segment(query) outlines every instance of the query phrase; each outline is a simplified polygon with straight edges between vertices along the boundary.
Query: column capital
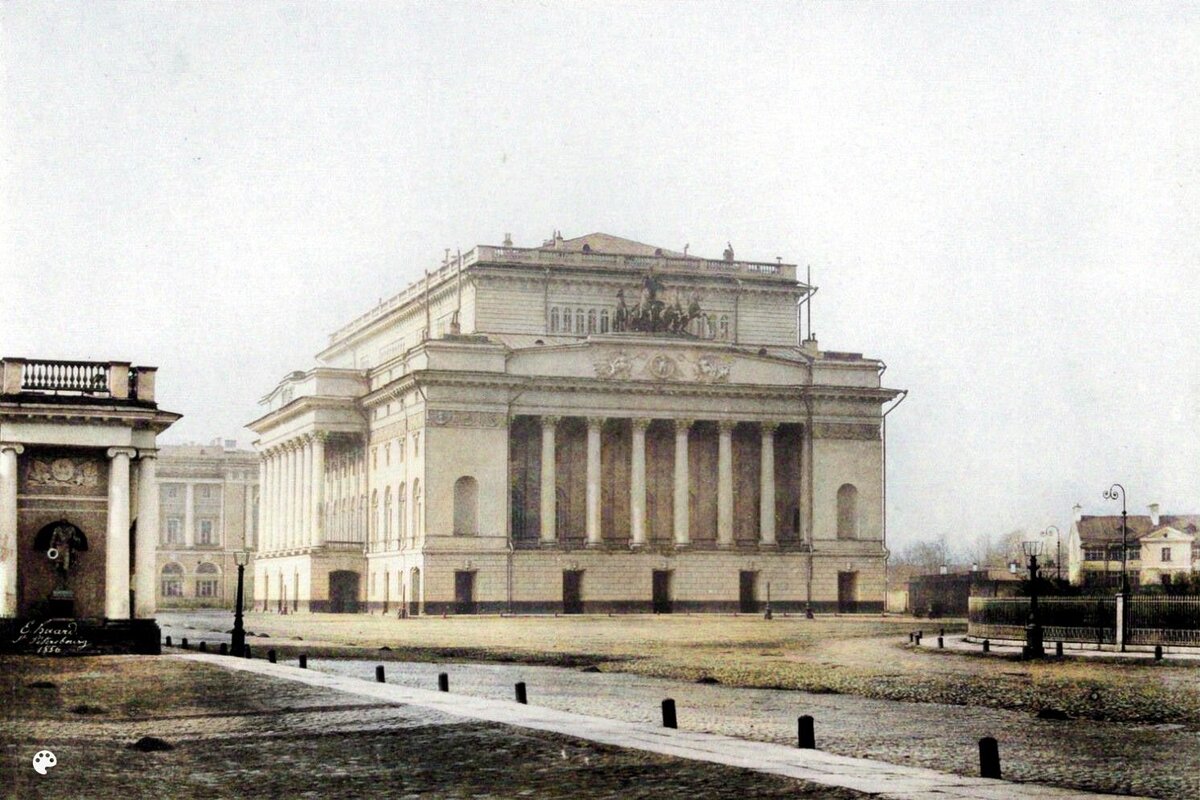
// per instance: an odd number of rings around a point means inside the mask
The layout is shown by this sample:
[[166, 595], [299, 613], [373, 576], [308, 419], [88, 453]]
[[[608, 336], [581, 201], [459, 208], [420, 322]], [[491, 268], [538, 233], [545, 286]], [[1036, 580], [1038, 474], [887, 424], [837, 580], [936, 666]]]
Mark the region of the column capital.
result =
[[685, 418], [675, 419], [674, 422], [676, 433], [685, 432], [689, 431], [691, 427], [695, 424], [696, 420]]
[[22, 454], [24, 451], [24, 446], [18, 443], [0, 442], [0, 452], [8, 451], [10, 450], [14, 452], [18, 455]]
[[562, 417], [557, 415], [545, 415], [540, 417], [539, 418], [540, 422], [543, 427], [556, 427], [559, 422], [561, 421]]
[[132, 458], [137, 455], [138, 452], [136, 448], [130, 447], [112, 447], [107, 450], [107, 458], [113, 459], [119, 456], [125, 456], [128, 458]]
[[718, 425], [719, 429], [722, 433], [727, 432], [731, 432], [737, 424], [736, 420], [723, 419], [718, 421]]
[[156, 448], [138, 448], [137, 453], [139, 460], [152, 459], [157, 459], [160, 451]]
[[777, 420], [766, 420], [760, 422], [760, 427], [763, 434], [768, 435], [773, 434], [777, 429], [781, 423]]
[[645, 431], [653, 421], [651, 418], [639, 418], [631, 418], [631, 425], [633, 429], [638, 430]]
[[589, 429], [602, 427], [607, 420], [607, 417], [592, 416], [586, 417], [586, 424]]
[[310, 436], [314, 442], [326, 443], [331, 437], [330, 431], [314, 431]]

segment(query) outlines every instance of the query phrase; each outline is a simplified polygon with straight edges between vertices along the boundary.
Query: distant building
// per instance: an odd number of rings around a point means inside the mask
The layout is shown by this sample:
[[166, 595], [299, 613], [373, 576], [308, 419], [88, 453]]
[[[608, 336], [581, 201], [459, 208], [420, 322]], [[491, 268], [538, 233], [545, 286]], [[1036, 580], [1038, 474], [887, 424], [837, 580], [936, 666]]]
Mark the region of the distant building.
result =
[[[1134, 587], [1168, 583], [1174, 575], [1200, 571], [1200, 515], [1159, 515], [1159, 504], [1150, 504], [1150, 515], [1128, 515], [1126, 541], [1127, 545], [1126, 568], [1130, 585]], [[1077, 504], [1069, 540], [1069, 580], [1073, 585], [1115, 588], [1119, 586], [1122, 563], [1122, 520], [1120, 514], [1101, 516], [1084, 515]]]
[[960, 571], [941, 574], [913, 575], [908, 582], [908, 611], [914, 615], [934, 617], [951, 616], [967, 616], [969, 597], [997, 597], [1014, 595], [1023, 574], [1014, 574], [1006, 569], [973, 569], [966, 572]]
[[[160, 448], [158, 473], [160, 505], [157, 557], [157, 581], [158, 603], [160, 608], [233, 607], [236, 589], [235, 551], [244, 548], [253, 552], [256, 545], [259, 458], [256, 452], [236, 449], [236, 442], [216, 440], [210, 445], [167, 446]], [[252, 596], [252, 570], [247, 569], [245, 593], [247, 607]]]

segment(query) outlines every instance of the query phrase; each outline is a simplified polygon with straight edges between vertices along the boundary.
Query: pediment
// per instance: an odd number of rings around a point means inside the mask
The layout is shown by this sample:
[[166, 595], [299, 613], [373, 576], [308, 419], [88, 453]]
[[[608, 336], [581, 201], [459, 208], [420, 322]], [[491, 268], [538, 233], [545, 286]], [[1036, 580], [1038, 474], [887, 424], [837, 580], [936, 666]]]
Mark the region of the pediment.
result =
[[604, 340], [565, 345], [535, 347], [517, 350], [509, 360], [508, 370], [511, 374], [597, 380], [607, 382], [641, 382], [671, 384], [792, 386], [810, 383], [810, 370], [806, 363], [771, 356], [750, 354], [726, 345], [664, 339], [639, 339], [632, 337], [612, 337]]

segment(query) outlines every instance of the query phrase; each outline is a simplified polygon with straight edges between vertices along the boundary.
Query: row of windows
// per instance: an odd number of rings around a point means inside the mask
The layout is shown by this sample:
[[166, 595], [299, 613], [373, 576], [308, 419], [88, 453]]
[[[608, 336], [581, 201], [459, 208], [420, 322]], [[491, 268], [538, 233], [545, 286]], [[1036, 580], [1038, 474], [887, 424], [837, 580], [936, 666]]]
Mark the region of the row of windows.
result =
[[[1108, 560], [1121, 561], [1121, 548], [1119, 544], [1108, 548], [1084, 548], [1084, 560], [1091, 561], [1103, 561]], [[1141, 547], [1139, 546], [1131, 546], [1127, 548], [1127, 560], [1140, 560]]]
[[[197, 566], [194, 592], [194, 596], [198, 598], [212, 598], [221, 596], [220, 575], [220, 569], [215, 564], [203, 563]], [[182, 566], [176, 563], [169, 563], [164, 565], [161, 571], [160, 593], [164, 597], [184, 597], [184, 570]]]
[[[216, 487], [209, 484], [198, 484], [194, 490], [195, 496], [204, 499], [209, 499], [214, 496]], [[168, 498], [174, 499], [178, 498], [182, 487], [178, 484], [165, 484], [165, 491]]]
[[[550, 309], [549, 333], [584, 335], [610, 332], [611, 311], [607, 308], [588, 308], [564, 306], [555, 306]], [[703, 314], [688, 325], [689, 332], [701, 338], [726, 340], [731, 338], [730, 318], [728, 314]]]
[[[392, 440], [372, 449], [372, 469], [379, 469], [379, 452], [382, 447], [384, 458], [384, 466], [391, 466]], [[398, 463], [405, 463], [405, 447], [402, 439], [395, 440]], [[415, 459], [420, 457], [420, 432], [414, 432], [412, 436], [413, 454]]]
[[[200, 545], [215, 545], [219, 543], [215, 527], [215, 520], [208, 518], [201, 518], [196, 521], [196, 537], [195, 544]], [[169, 517], [166, 521], [164, 544], [171, 545], [184, 545], [183, 519], [178, 517]]]

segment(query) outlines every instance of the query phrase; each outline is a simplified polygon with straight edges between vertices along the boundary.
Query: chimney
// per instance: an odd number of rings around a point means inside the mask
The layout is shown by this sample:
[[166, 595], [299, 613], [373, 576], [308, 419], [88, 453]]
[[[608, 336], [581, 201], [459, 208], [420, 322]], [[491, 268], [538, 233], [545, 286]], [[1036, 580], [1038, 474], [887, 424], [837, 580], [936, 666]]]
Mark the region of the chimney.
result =
[[1152, 527], [1158, 527], [1160, 523], [1159, 503], [1153, 503], [1148, 506], [1150, 513]]
[[1078, 503], [1073, 506], [1073, 517], [1075, 523], [1080, 523], [1082, 516], [1082, 506]]
[[511, 237], [511, 233], [505, 233], [503, 242], [503, 246], [508, 247], [513, 247], [513, 242]]

